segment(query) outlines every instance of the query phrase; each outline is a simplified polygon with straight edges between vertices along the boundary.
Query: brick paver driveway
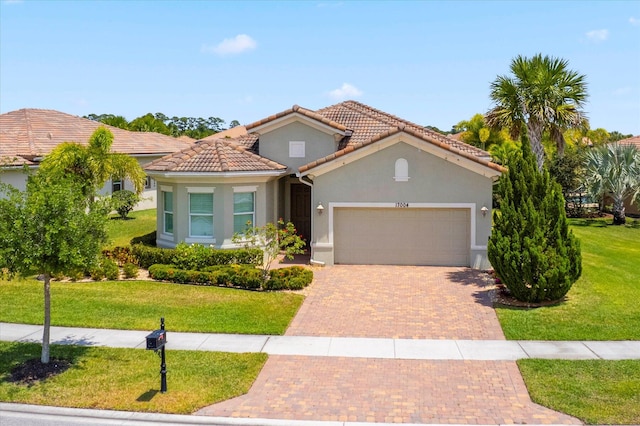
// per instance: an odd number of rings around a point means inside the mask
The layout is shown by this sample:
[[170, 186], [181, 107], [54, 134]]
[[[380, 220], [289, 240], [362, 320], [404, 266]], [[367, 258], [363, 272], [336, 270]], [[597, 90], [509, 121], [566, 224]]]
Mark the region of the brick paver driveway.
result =
[[[581, 424], [578, 420], [534, 404], [530, 399], [515, 362], [505, 361], [435, 361], [336, 357], [270, 356], [263, 370], [247, 395], [204, 408], [197, 414], [237, 417], [376, 422], [484, 424]], [[485, 286], [483, 273], [461, 268], [386, 266], [335, 266], [315, 270], [315, 280], [303, 305], [286, 334], [293, 335], [405, 338], [436, 339], [504, 339]]]

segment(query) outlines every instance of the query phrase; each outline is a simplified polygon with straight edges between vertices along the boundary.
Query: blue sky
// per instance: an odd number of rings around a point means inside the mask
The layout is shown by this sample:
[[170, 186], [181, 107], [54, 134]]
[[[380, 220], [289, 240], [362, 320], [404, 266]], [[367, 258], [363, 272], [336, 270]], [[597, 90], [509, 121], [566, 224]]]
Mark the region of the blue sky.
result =
[[0, 0], [0, 109], [2, 113], [22, 108], [47, 108], [77, 115], [111, 113], [132, 119], [148, 112], [161, 112], [169, 116], [215, 117], [247, 124], [297, 105], [315, 110], [350, 98], [422, 125], [433, 125], [445, 130], [476, 113], [484, 113], [491, 107], [488, 88], [497, 75], [508, 74], [512, 57], [540, 53], [568, 60], [570, 68], [586, 75], [590, 97], [585, 109], [593, 127], [640, 135], [640, 1], [615, 1], [379, 2], [317, 2], [109, 1], [62, 1]]

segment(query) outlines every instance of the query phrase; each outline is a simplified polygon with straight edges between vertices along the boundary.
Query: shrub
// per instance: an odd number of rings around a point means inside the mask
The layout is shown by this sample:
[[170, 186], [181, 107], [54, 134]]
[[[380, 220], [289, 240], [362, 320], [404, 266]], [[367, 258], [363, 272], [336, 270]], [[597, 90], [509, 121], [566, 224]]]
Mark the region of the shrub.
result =
[[201, 270], [209, 266], [236, 264], [247, 264], [258, 265], [262, 264], [263, 255], [261, 249], [222, 249], [220, 250], [203, 246], [199, 244], [189, 245], [182, 243], [174, 249], [151, 247], [140, 244], [133, 245], [131, 250], [137, 261], [140, 266], [145, 269], [155, 264], [172, 264], [180, 269]]
[[282, 219], [279, 219], [277, 224], [269, 223], [261, 227], [252, 227], [251, 221], [247, 223], [247, 228], [245, 233], [235, 233], [232, 239], [236, 244], [243, 244], [245, 248], [261, 249], [265, 254], [261, 260], [260, 264], [264, 264], [263, 275], [263, 280], [266, 282], [269, 276], [269, 270], [271, 264], [282, 251], [288, 259], [293, 259], [295, 254], [300, 254], [304, 253], [306, 244], [305, 240], [298, 234], [293, 223], [289, 222], [285, 223]]
[[517, 153], [508, 158], [509, 172], [502, 175], [499, 182], [498, 191], [502, 198], [501, 209], [494, 217], [494, 226], [488, 244], [488, 257], [498, 276], [514, 297], [521, 301], [528, 302], [554, 301], [564, 297], [581, 274], [581, 258], [579, 242], [569, 229], [560, 185], [550, 179], [549, 172], [545, 169], [539, 172], [528, 141], [524, 139], [522, 145], [522, 156]]
[[125, 263], [123, 266], [123, 270], [125, 278], [136, 278], [138, 275], [138, 266], [133, 263]]
[[132, 252], [130, 247], [117, 246], [112, 249], [106, 249], [102, 251], [102, 255], [106, 257], [115, 261], [120, 266], [130, 263], [137, 264], [137, 258]]
[[271, 270], [269, 280], [264, 285], [264, 290], [280, 290], [282, 289], [297, 290], [304, 288], [312, 282], [313, 278], [313, 273], [311, 270], [298, 266], [289, 267]]
[[135, 193], [131, 191], [127, 190], [120, 190], [113, 193], [111, 197], [112, 205], [113, 209], [117, 211], [119, 215], [124, 220], [133, 209], [136, 204], [140, 201], [140, 197]]
[[110, 259], [104, 258], [102, 262], [102, 267], [104, 271], [105, 277], [109, 280], [118, 280], [120, 272], [118, 266], [116, 262]]
[[262, 282], [262, 275], [261, 270], [252, 265], [224, 265], [205, 268], [205, 270], [199, 271], [181, 269], [174, 265], [164, 265], [156, 264], [149, 267], [149, 273], [152, 278], [156, 280], [169, 281], [179, 283], [186, 283], [202, 285], [211, 285], [230, 286], [251, 289], [259, 289]]
[[97, 266], [90, 270], [89, 273], [90, 277], [95, 281], [99, 281], [105, 278], [109, 280], [117, 280], [119, 277], [119, 268], [116, 262], [104, 256], [100, 258]]
[[159, 248], [146, 246], [142, 244], [136, 244], [132, 246], [131, 251], [135, 257], [139, 266], [146, 269], [155, 264], [171, 264], [173, 259], [174, 251], [173, 249]]

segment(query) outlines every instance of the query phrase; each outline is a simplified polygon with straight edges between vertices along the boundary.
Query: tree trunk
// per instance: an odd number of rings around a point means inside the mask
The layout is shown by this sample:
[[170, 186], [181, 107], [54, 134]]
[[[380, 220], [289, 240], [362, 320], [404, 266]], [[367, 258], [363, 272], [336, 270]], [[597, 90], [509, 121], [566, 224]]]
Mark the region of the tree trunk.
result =
[[44, 321], [43, 338], [42, 345], [41, 362], [44, 364], [48, 364], [50, 360], [50, 303], [51, 299], [50, 292], [50, 281], [51, 277], [49, 273], [44, 273]]
[[626, 219], [624, 202], [623, 198], [618, 196], [614, 196], [613, 201], [614, 201], [613, 206], [613, 225], [622, 225], [626, 223]]
[[527, 125], [528, 134], [531, 147], [533, 153], [534, 153], [539, 172], [542, 172], [544, 163], [545, 155], [544, 148], [542, 144], [542, 140], [543, 126], [539, 123], [534, 120], [530, 119]]

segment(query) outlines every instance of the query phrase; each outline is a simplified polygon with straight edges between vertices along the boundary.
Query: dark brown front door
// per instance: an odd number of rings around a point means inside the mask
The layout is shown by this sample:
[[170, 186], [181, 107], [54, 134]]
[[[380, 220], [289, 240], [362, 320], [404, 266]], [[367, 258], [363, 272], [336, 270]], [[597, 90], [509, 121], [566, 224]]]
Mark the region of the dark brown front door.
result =
[[303, 237], [309, 246], [311, 235], [311, 188], [304, 184], [291, 184], [291, 222], [294, 224], [299, 235]]

